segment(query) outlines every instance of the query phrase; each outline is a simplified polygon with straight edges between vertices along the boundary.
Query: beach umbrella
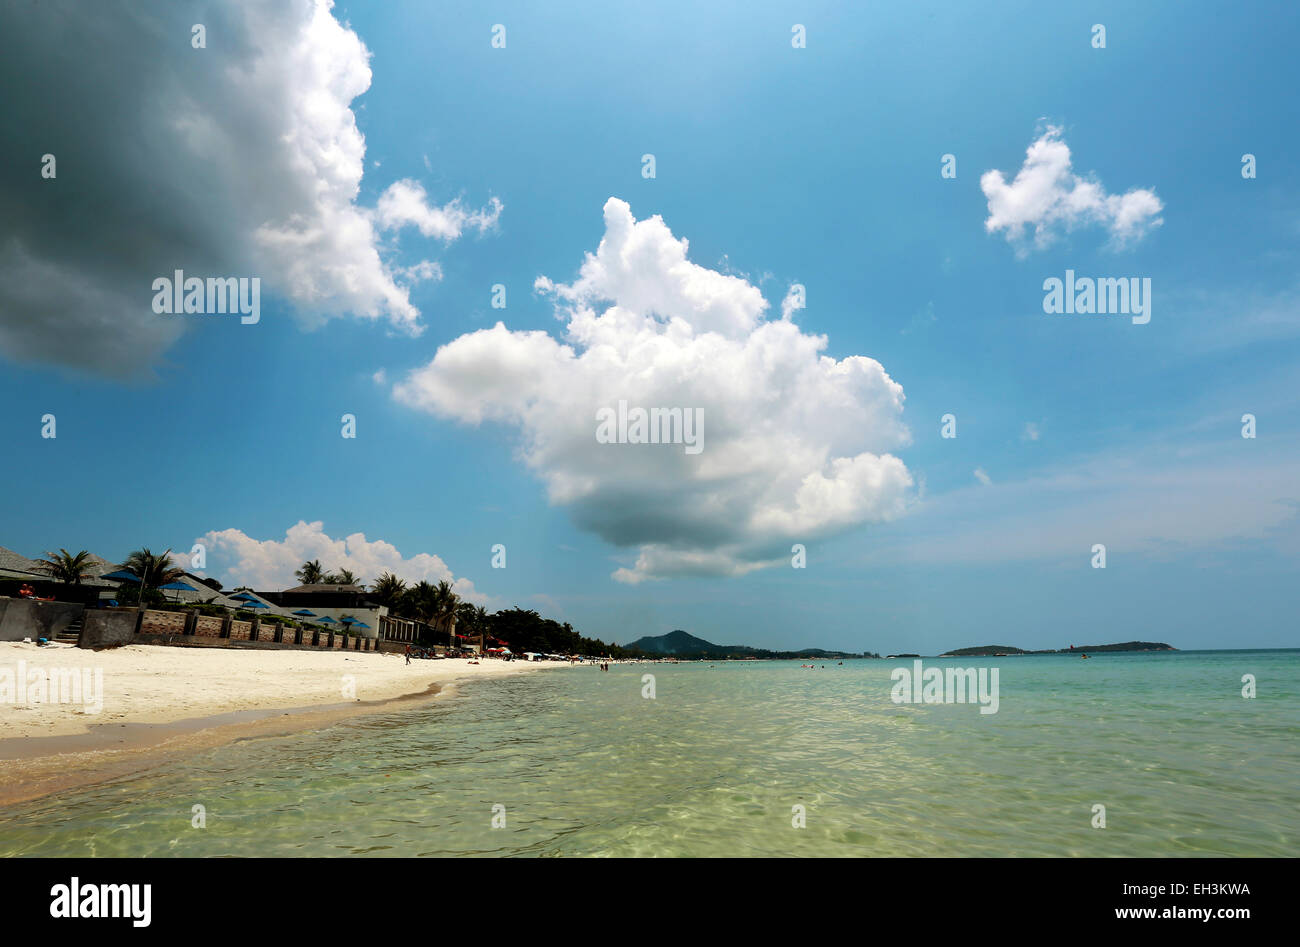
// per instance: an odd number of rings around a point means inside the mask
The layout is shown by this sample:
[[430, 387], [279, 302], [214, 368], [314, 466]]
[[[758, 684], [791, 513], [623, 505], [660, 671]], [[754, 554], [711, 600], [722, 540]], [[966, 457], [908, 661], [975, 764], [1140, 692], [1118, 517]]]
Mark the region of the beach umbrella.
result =
[[266, 609], [268, 606], [254, 599], [245, 600], [245, 604], [243, 607], [254, 609]]
[[322, 617], [321, 622], [323, 623], [332, 624], [336, 624], [335, 620], [327, 616], [323, 618]]
[[303, 617], [316, 617], [314, 613], [307, 609], [301, 609], [292, 613], [293, 615]]
[[358, 621], [352, 622], [352, 626], [358, 628], [369, 628], [370, 626], [364, 622]]
[[122, 569], [99, 577], [106, 580], [126, 581], [140, 583], [140, 578], [132, 572]]
[[252, 602], [258, 601], [255, 597], [246, 592], [242, 592], [238, 594], [230, 597], [234, 599]]
[[[196, 588], [186, 583], [177, 581], [165, 584], [159, 587], [160, 590], [191, 591], [198, 591]], [[179, 601], [179, 594], [176, 600]]]

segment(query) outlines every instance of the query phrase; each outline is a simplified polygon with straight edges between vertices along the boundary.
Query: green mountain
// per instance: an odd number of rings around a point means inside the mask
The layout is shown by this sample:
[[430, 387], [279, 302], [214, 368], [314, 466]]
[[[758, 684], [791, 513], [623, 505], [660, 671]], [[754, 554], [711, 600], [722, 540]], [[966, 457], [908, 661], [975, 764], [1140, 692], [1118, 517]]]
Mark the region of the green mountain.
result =
[[659, 654], [671, 656], [679, 656], [687, 654], [717, 653], [719, 657], [731, 650], [692, 635], [683, 630], [675, 630], [664, 635], [643, 637], [626, 645], [628, 649], [640, 650], [652, 654]]
[[861, 654], [815, 649], [805, 649], [797, 651], [775, 651], [740, 645], [718, 645], [693, 635], [683, 630], [675, 630], [664, 635], [642, 637], [624, 646], [627, 650], [638, 651], [651, 655], [689, 659], [768, 658], [790, 659], [795, 658], [854, 658], [865, 656]]

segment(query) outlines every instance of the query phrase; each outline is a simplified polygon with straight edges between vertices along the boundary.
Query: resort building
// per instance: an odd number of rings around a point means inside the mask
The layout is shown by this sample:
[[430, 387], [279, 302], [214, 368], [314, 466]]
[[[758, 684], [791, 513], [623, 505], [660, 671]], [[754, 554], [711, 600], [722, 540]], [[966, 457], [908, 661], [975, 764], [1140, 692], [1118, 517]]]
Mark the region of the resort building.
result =
[[[355, 637], [390, 642], [395, 646], [416, 645], [478, 650], [455, 633], [455, 617], [435, 624], [391, 613], [388, 606], [375, 601], [363, 586], [324, 583], [301, 585], [280, 591], [255, 591], [247, 588], [217, 589], [214, 580], [187, 570], [158, 589], [150, 589], [172, 606], [217, 606], [249, 621], [252, 617], [284, 619], [305, 627], [315, 626]], [[92, 555], [89, 575], [76, 586], [55, 580], [41, 570], [40, 562], [0, 546], [0, 597], [21, 595], [58, 602], [74, 602], [87, 608], [116, 605], [119, 590], [139, 583], [129, 569]]]
[[[0, 595], [9, 594], [11, 587], [23, 582], [33, 587], [38, 595], [45, 596], [65, 586], [52, 578], [42, 570], [38, 561], [24, 556], [10, 549], [0, 546]], [[81, 581], [81, 598], [89, 598], [92, 602], [96, 597], [105, 601], [111, 599], [117, 583], [99, 578], [118, 568], [101, 557], [92, 554], [90, 558], [89, 575]]]
[[[255, 593], [280, 614], [333, 625], [340, 630], [347, 630], [361, 637], [374, 638], [380, 637], [380, 621], [388, 612], [388, 607], [369, 600], [367, 591], [361, 586], [322, 583], [295, 587], [277, 592]], [[301, 612], [311, 612], [310, 616], [297, 614]]]
[[0, 578], [9, 578], [23, 580], [34, 580], [46, 578], [38, 572], [36, 562], [0, 545]]

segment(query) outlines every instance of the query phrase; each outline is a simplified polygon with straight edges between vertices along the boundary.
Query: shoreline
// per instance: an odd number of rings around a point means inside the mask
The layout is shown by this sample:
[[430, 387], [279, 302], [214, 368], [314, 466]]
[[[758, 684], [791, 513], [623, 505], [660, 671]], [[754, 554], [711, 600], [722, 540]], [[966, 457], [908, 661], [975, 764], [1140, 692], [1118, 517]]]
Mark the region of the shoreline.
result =
[[[405, 661], [401, 654], [191, 649], [152, 645], [131, 645], [105, 652], [0, 642], [0, 671], [16, 669], [23, 660], [29, 667], [104, 671], [103, 711], [91, 714], [68, 703], [0, 704], [0, 806], [29, 802], [60, 792], [84, 788], [157, 767], [210, 748], [242, 740], [287, 735], [331, 726], [354, 718], [401, 707], [427, 707], [440, 696], [454, 694], [457, 682], [478, 677], [501, 677], [568, 664], [489, 661], [477, 665], [461, 659]], [[353, 686], [368, 699], [340, 700], [340, 675], [351, 676]], [[183, 690], [184, 700], [168, 699]]]

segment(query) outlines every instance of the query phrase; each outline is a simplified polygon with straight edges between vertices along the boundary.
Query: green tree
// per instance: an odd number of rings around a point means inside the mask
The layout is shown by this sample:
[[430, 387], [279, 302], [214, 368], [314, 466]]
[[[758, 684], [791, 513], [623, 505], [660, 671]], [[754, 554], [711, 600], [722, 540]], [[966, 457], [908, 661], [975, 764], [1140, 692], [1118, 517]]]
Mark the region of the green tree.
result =
[[376, 601], [392, 610], [396, 609], [402, 601], [407, 589], [405, 581], [397, 577], [390, 572], [386, 571], [372, 584], [372, 596]]
[[172, 566], [172, 552], [169, 547], [163, 554], [154, 554], [146, 547], [131, 553], [123, 564], [126, 569], [134, 573], [140, 578], [139, 599], [145, 601], [145, 592], [149, 589], [157, 590], [160, 586], [177, 580], [184, 575], [184, 570]]
[[435, 588], [433, 597], [432, 620], [435, 624], [440, 625], [450, 633], [460, 597], [452, 590], [451, 584], [442, 579]]
[[304, 563], [302, 567], [295, 572], [295, 577], [304, 585], [320, 584], [324, 582], [325, 578], [324, 570], [318, 560], [312, 560]]
[[46, 551], [46, 558], [37, 561], [40, 571], [55, 580], [73, 585], [80, 585], [82, 580], [93, 576], [93, 560], [89, 551], [83, 550], [74, 555], [62, 548], [56, 553]]
[[459, 602], [455, 610], [456, 626], [458, 631], [465, 633], [477, 632], [478, 628], [476, 607], [469, 602]]
[[407, 617], [431, 624], [433, 622], [435, 589], [429, 582], [422, 580], [404, 591], [401, 603], [403, 614]]

